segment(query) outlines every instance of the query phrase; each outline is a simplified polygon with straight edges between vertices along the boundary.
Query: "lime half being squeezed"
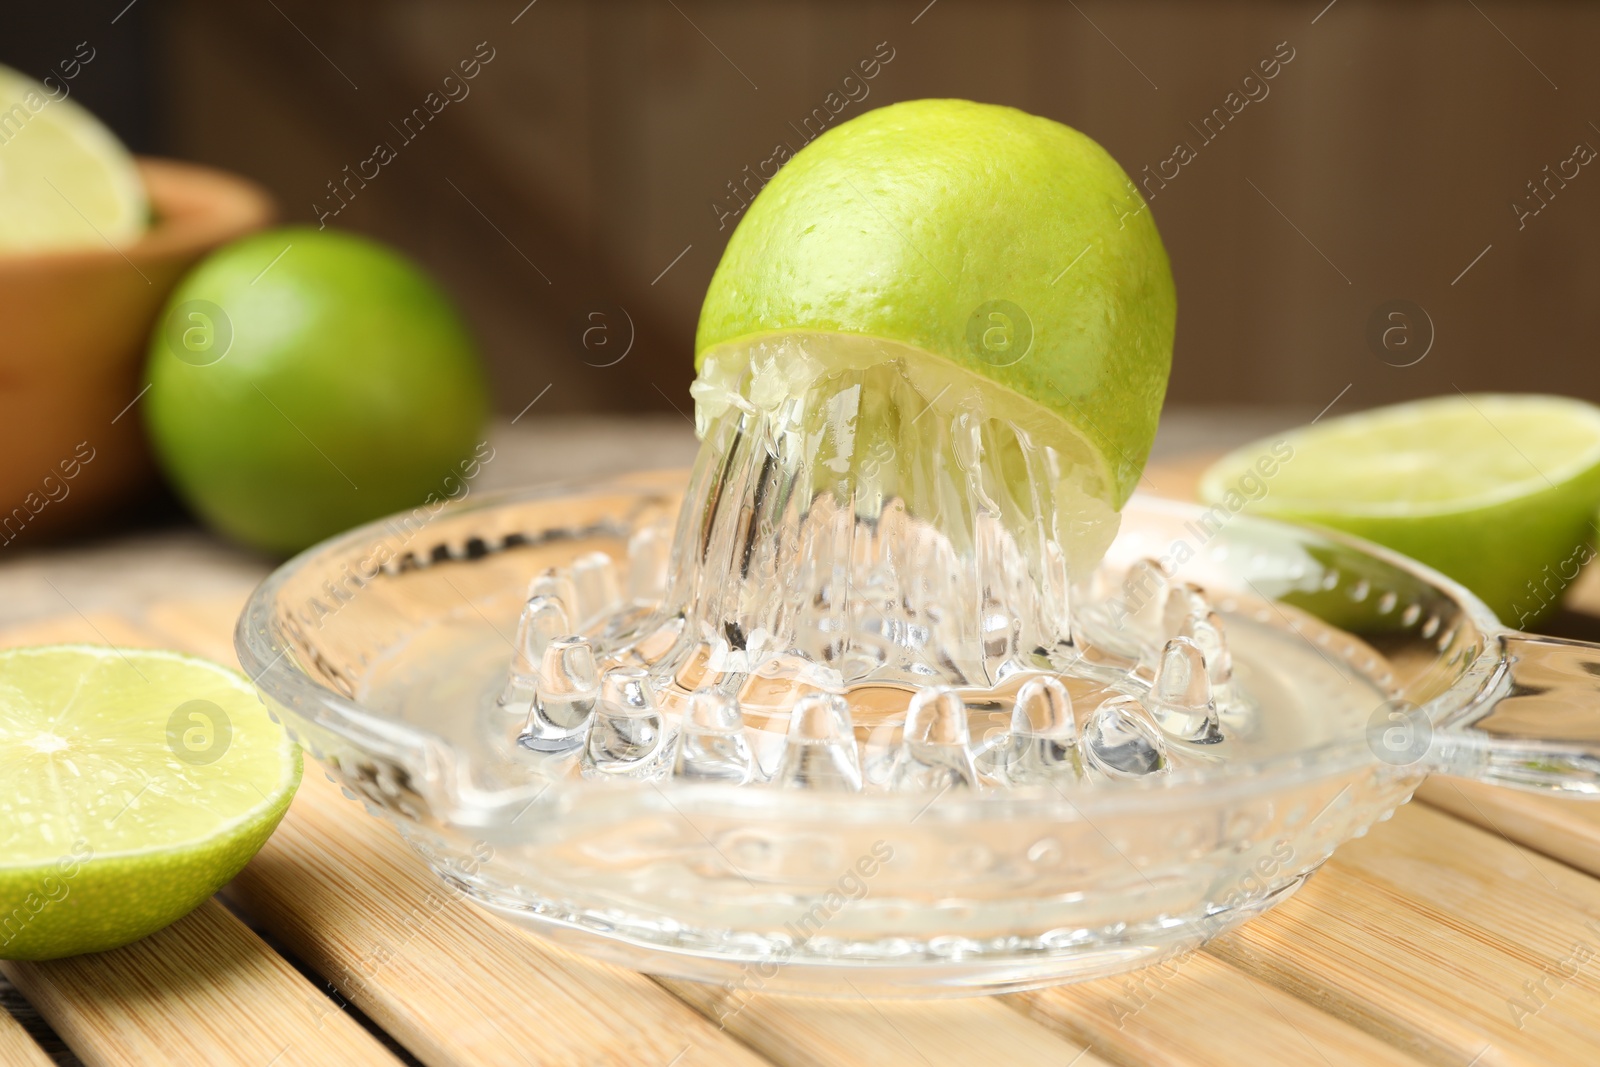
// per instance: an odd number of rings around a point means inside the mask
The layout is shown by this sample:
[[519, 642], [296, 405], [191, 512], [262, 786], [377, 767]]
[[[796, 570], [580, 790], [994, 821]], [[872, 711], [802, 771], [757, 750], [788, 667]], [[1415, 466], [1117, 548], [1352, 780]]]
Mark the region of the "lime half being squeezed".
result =
[[704, 443], [684, 509], [693, 516], [668, 612], [682, 615], [714, 674], [770, 678], [774, 690], [750, 697], [778, 708], [792, 685], [904, 694], [940, 684], [986, 689], [1071, 655], [1071, 587], [1094, 570], [1116, 534], [1120, 511], [1148, 458], [1170, 367], [1176, 303], [1168, 260], [1147, 207], [1119, 165], [1091, 138], [1056, 122], [1005, 107], [955, 100], [917, 100], [877, 109], [827, 131], [789, 160], [748, 206], [708, 287], [696, 336], [696, 427]]
[[[1003, 490], [1025, 498], [1035, 477], [1056, 479], [1064, 509], [1077, 517], [1082, 561], [1097, 560], [1149, 454], [1170, 368], [1176, 304], [1168, 260], [1149, 210], [1119, 165], [1092, 139], [1060, 123], [1005, 107], [955, 100], [917, 100], [879, 108], [828, 131], [796, 155], [757, 196], [733, 235], [708, 290], [696, 337], [700, 430], [729, 403], [776, 407], [804, 395], [819, 376], [890, 364], [908, 388], [898, 402], [872, 410], [871, 388], [851, 416], [852, 441], [895, 456], [900, 494], [912, 509], [927, 510], [934, 487], [910, 475], [930, 443], [919, 424], [960, 417], [1015, 426], [1029, 446], [1050, 446], [1055, 470], [1024, 471], [1020, 457], [996, 457]], [[916, 418], [918, 435], [903, 431]]]

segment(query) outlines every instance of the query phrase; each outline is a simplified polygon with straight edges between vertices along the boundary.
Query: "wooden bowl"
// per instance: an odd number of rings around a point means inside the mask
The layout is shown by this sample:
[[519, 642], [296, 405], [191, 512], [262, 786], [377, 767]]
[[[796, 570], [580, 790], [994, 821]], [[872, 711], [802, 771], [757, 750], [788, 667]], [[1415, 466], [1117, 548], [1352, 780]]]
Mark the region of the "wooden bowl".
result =
[[155, 221], [137, 243], [119, 250], [106, 246], [43, 254], [0, 255], [0, 548], [31, 543], [51, 531], [79, 525], [151, 488], [153, 469], [138, 408], [141, 374], [153, 326], [171, 290], [186, 271], [208, 251], [271, 222], [275, 209], [267, 192], [250, 181], [210, 168], [167, 160], [140, 159]]

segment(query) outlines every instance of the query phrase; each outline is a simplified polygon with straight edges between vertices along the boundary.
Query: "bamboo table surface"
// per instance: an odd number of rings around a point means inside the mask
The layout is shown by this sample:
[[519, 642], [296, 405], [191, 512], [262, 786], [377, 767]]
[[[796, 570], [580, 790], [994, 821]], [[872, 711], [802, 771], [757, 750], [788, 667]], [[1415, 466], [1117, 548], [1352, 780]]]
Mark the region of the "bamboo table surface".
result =
[[[448, 892], [385, 824], [370, 817], [311, 765], [279, 832], [219, 897], [163, 932], [115, 952], [44, 963], [0, 963], [18, 1018], [0, 1010], [0, 1065], [181, 1063], [223, 1067], [421, 1063], [436, 1067], [478, 1064], [806, 1065], [999, 1063], [1011, 1067], [1129, 1064], [1226, 1065], [1329, 1064], [1543, 1065], [1600, 1063], [1600, 803], [1560, 801], [1434, 778], [1390, 821], [1342, 847], [1291, 900], [1200, 950], [1126, 976], [1008, 996], [930, 1002], [730, 996], [720, 987], [656, 979], [586, 960], [510, 926]], [[0, 645], [71, 641], [179, 648], [234, 664], [231, 631], [258, 560], [230, 580], [102, 605], [66, 603], [69, 610], [0, 628]], [[1600, 582], [1593, 574], [1577, 583], [1556, 628], [1591, 636], [1600, 622]], [[1185, 496], [1199, 465], [1182, 459], [1152, 468], [1145, 489]], [[142, 552], [171, 551], [154, 542], [131, 550], [130, 575]]]

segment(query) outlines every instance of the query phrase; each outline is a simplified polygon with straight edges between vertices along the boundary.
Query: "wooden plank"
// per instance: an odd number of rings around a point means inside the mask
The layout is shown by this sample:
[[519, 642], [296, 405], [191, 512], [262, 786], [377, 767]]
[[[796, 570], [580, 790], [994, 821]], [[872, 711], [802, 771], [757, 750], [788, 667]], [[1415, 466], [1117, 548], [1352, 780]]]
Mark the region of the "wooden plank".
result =
[[214, 900], [208, 901], [190, 915], [162, 931], [115, 951], [44, 962], [0, 962], [0, 970], [28, 999], [88, 1067], [143, 1067], [150, 1064], [204, 1064], [208, 1067], [261, 1067], [394, 1065], [399, 1062], [364, 1029]]
[[1237, 1067], [1241, 1064], [1298, 1063], [1352, 1063], [1416, 1067], [1419, 1061], [1362, 1030], [1202, 952], [1191, 952], [1150, 968], [1112, 978], [1021, 993], [1004, 998], [1019, 1009], [1116, 1063], [1161, 1064], [1173, 1067]]
[[[182, 921], [142, 941], [113, 952], [43, 963], [0, 962], [2, 970], [87, 1064], [191, 1062], [261, 1066], [264, 1047], [272, 1046], [269, 1056], [283, 1050], [277, 1064], [328, 1062], [331, 1056], [351, 1064], [392, 1064], [398, 1061], [331, 1001], [219, 905], [210, 901]], [[160, 636], [111, 613], [72, 614], [0, 631], [0, 645], [33, 645], [57, 642], [83, 642], [131, 647], [161, 646]]]
[[234, 626], [249, 596], [247, 591], [240, 594], [159, 602], [148, 607], [139, 630], [152, 640], [237, 668], [238, 661], [233, 642]]
[[581, 958], [528, 936], [446, 891], [392, 829], [347, 800], [313, 765], [279, 830], [223, 894], [320, 973], [423, 1062], [434, 1066], [525, 1063], [531, 1056], [548, 1063], [619, 1063], [756, 1064], [766, 1062], [644, 976]]
[[[224, 893], [427, 1064], [438, 1065], [524, 1062], [532, 1049], [549, 1062], [661, 1062], [757, 1064], [763, 1061], [644, 976], [584, 959], [528, 936], [474, 906], [451, 896], [393, 830], [344, 797], [310, 760], [301, 788], [280, 829]], [[162, 638], [178, 647], [220, 658], [225, 640], [230, 648], [234, 610], [215, 599], [155, 606], [149, 613]]]
[[0, 1063], [10, 1067], [52, 1067], [52, 1061], [42, 1048], [36, 1043], [10, 1013], [0, 1007]]
[[[953, 1001], [933, 1005], [811, 1000], [758, 996], [730, 1012], [731, 992], [716, 987], [677, 982], [667, 983], [678, 995], [728, 1031], [775, 1062], [786, 1064], [877, 1062], [965, 1061], [996, 1048], [1016, 1062], [1095, 1063], [1097, 1050], [1123, 1062], [1208, 1062], [1181, 1051], [1194, 1045], [1184, 1028], [1194, 1019], [1203, 1020], [1231, 1039], [1207, 1041], [1208, 1047], [1234, 1050], [1240, 1063], [1274, 1056], [1288, 1037], [1336, 1052], [1356, 1050], [1364, 1063], [1407, 1062], [1380, 1042], [1278, 990], [1257, 985], [1254, 1002], [1239, 995], [1252, 981], [1216, 961], [1199, 959], [1191, 970], [1209, 980], [1175, 984], [1161, 1006], [1142, 1011], [1136, 1025], [1122, 1030], [1083, 1022], [1094, 1013], [1094, 997], [1106, 997], [1106, 983], [1026, 995], [1015, 1003], [1037, 1021], [1029, 1021], [998, 1000]], [[167, 642], [218, 657], [225, 650], [232, 605], [198, 602], [152, 607], [149, 618]], [[336, 974], [356, 949], [322, 951], [295, 941], [287, 927], [328, 911], [323, 901], [300, 899], [284, 888], [278, 920], [263, 919], [279, 937], [325, 973]], [[399, 1003], [387, 1011], [370, 997], [355, 996], [356, 1002], [428, 1062], [459, 1062], [450, 1058], [430, 1059], [423, 1051], [437, 1036], [405, 1029], [429, 1030], [428, 1013]], [[367, 846], [331, 844], [351, 819], [349, 830], [398, 848], [389, 832], [354, 806], [330, 800], [332, 824], [324, 847], [348, 854], [369, 854]], [[230, 888], [236, 902], [269, 857], [264, 855]], [[267, 851], [276, 849], [299, 814], [302, 798]], [[418, 953], [419, 958], [461, 957], [459, 947]], [[1260, 1002], [1277, 1010], [1281, 1023], [1261, 1023]], [[332, 792], [313, 770], [304, 789]], [[422, 868], [401, 848], [397, 863]], [[424, 872], [412, 892], [435, 885]], [[347, 994], [368, 992], [353, 983], [342, 987]], [[981, 1051], [967, 1044], [981, 1034]]]
[[[1559, 994], [1517, 1026], [1511, 1006], [1519, 981], [1535, 981], [1559, 967], [1579, 942], [1561, 948], [1560, 937], [1580, 933], [1566, 912], [1537, 945], [1523, 944], [1503, 931], [1507, 900], [1523, 901], [1519, 886], [1488, 880], [1474, 890], [1486, 913], [1461, 935], [1455, 913], [1431, 907], [1421, 888], [1390, 884], [1387, 860], [1372, 870], [1347, 865], [1347, 856], [1397, 834], [1409, 842], [1415, 821], [1432, 817], [1446, 855], [1432, 856], [1426, 865], [1459, 878], [1458, 864], [1479, 849], [1481, 834], [1416, 805], [1364, 840], [1346, 846], [1298, 898], [1218, 945], [1215, 954], [1194, 956], [1120, 1027], [1113, 1003], [1120, 979], [1015, 996], [1009, 1002], [1060, 1034], [1054, 1062], [1067, 1062], [1088, 1043], [1087, 1064], [1098, 1054], [1113, 1062], [1278, 1062], [1296, 1045], [1315, 1063], [1314, 1049], [1335, 1062], [1409, 1062], [1383, 1040], [1397, 1042], [1425, 1061], [1462, 1063], [1498, 1044], [1503, 1062], [1561, 1062], [1595, 1023], [1585, 1011], [1563, 1008]], [[729, 1013], [727, 991], [673, 982], [673, 991], [777, 1063], [852, 1062], [849, 1052], [859, 1049], [875, 1062], [903, 1051], [909, 1063], [973, 1056], [960, 1042], [960, 1034], [984, 1034], [984, 1050], [1005, 1046], [1008, 1058], [1027, 1063], [1040, 1057], [1042, 1028], [1029, 1023], [1030, 1033], [1000, 1024], [989, 1015], [1000, 1001], [946, 1002], [936, 1005], [804, 1001], [760, 996]], [[150, 619], [164, 640], [218, 657], [228, 648], [231, 606], [199, 604], [153, 608]], [[1412, 979], [1391, 998], [1393, 955]], [[366, 831], [388, 832], [348, 803], [342, 807]], [[1593, 999], [1590, 986], [1574, 978], [1564, 985], [1571, 999]], [[1223, 957], [1271, 985], [1263, 985], [1223, 962]], [[1499, 1028], [1482, 1020], [1497, 1011], [1506, 1016]], [[1529, 862], [1502, 840], [1500, 847], [1525, 865]], [[1191, 1039], [1198, 1030], [1209, 1034], [1205, 1043]], [[1325, 898], [1331, 883], [1338, 899]], [[939, 1027], [951, 1022], [953, 1037]]]
[[[608, 1053], [619, 1061], [666, 1062], [684, 1052], [683, 1062], [757, 1064], [760, 1060], [647, 979], [540, 946], [469, 905], [449, 900], [414, 946], [406, 944], [411, 927], [401, 924], [436, 895], [437, 883], [392, 832], [340, 797], [313, 767], [285, 825], [230, 890], [237, 899], [281, 920], [275, 932], [430, 1064], [524, 1062], [530, 1049], [540, 1049], [554, 1062], [585, 1062]], [[239, 607], [236, 596], [153, 606], [146, 626], [108, 615], [67, 616], [0, 632], [0, 644], [88, 641], [129, 646], [171, 645], [231, 663], [231, 627]], [[337, 831], [315, 840], [358, 866], [313, 860], [307, 868], [283, 863], [308, 800], [334, 812], [334, 823], [379, 838], [362, 844], [343, 839]], [[98, 1045], [82, 1046], [48, 1010], [44, 1012], [88, 1062], [139, 1062], [139, 1053], [99, 1055]], [[398, 946], [376, 977], [356, 984], [380, 945]], [[410, 988], [391, 996], [386, 979], [411, 980]], [[256, 1042], [249, 1063], [260, 1067], [263, 1042]], [[331, 1013], [337, 1006], [299, 979]], [[154, 951], [155, 938], [124, 950]], [[606, 1035], [619, 1019], [628, 1021], [622, 1034]], [[346, 922], [353, 913], [364, 913], [367, 923]], [[567, 1008], [566, 1025], [551, 1025], [562, 1016], [561, 1003]], [[14, 980], [27, 993], [26, 976]], [[235, 1063], [223, 1055], [211, 1063]]]
[[[1499, 836], [1600, 877], [1600, 804], [1590, 800], [1541, 795], [1454, 778], [1434, 777], [1417, 790], [1416, 799]], [[1546, 622], [1545, 630], [1581, 639], [1595, 640], [1594, 622], [1600, 615], [1600, 566], [1586, 567], [1566, 591], [1562, 612]], [[1140, 489], [1179, 499], [1193, 499], [1200, 474], [1216, 456], [1206, 455], [1179, 459], [1151, 467]]]
[[662, 984], [775, 1063], [788, 1067], [839, 1067], [843, 1065], [934, 1067], [992, 1061], [1010, 1067], [1104, 1067], [1105, 1063], [1080, 1041], [1060, 1036], [1010, 1010], [998, 998], [972, 998], [932, 1002], [872, 1000], [862, 997], [827, 1000], [744, 993], [727, 987], [675, 980], [661, 980]]
[[[1464, 780], [1440, 777], [1428, 780], [1416, 793], [1416, 798], [1466, 821], [1600, 877], [1600, 803], [1588, 800], [1541, 795]], [[1579, 639], [1596, 640], [1595, 622], [1600, 619], [1600, 565], [1586, 567], [1566, 591], [1562, 612], [1546, 621], [1545, 630]], [[1194, 500], [1199, 477], [1216, 455], [1183, 456], [1148, 468], [1139, 489], [1180, 500]]]
[[[1600, 803], [1590, 800], [1541, 795], [1451, 778], [1437, 777], [1425, 782], [1416, 797], [1474, 824], [1595, 875], [1600, 875]], [[1600, 636], [1600, 564], [1586, 567], [1567, 591], [1562, 612], [1546, 622], [1552, 632], [1577, 639], [1594, 641]]]
[[1600, 876], [1600, 802], [1551, 797], [1459, 779], [1437, 777], [1429, 779], [1417, 792], [1417, 798], [1484, 829], [1594, 875]]
[[[77, 614], [72, 613], [0, 630], [0, 647], [33, 646], [60, 643], [82, 643], [128, 647], [160, 647], [162, 642], [154, 635], [119, 615], [108, 613]], [[227, 663], [237, 662], [230, 658]]]
[[1408, 805], [1366, 837], [1346, 844], [1292, 901], [1214, 942], [1207, 951], [1427, 1061], [1438, 1063], [1591, 1063], [1600, 1038], [1600, 882], [1424, 805]]
[[[832, 1001], [756, 996], [737, 1011], [729, 1010], [734, 993], [721, 987], [684, 982], [666, 982], [666, 987], [721, 1028], [778, 1064], [910, 1062], [965, 1062], [982, 1051], [1005, 1055], [1010, 1063], [1060, 1065], [1083, 1053], [1082, 1044], [1070, 1042], [987, 998], [922, 1006], [896, 1002]], [[214, 599], [152, 606], [148, 618], [170, 642], [218, 657], [223, 632], [231, 642], [231, 625], [238, 608]], [[335, 824], [354, 822], [353, 830], [370, 838], [375, 829], [386, 839], [394, 836], [354, 805], [333, 797], [317, 768], [311, 766], [303, 789], [329, 791], [330, 799], [319, 807], [330, 821], [327, 831], [336, 833]], [[420, 1046], [431, 1039], [425, 1034], [416, 1034], [416, 1044], [402, 1035], [404, 1023], [356, 996], [356, 1002], [425, 1060]], [[342, 965], [333, 956], [301, 947], [280, 926], [294, 921], [286, 914], [268, 926], [307, 960], [329, 959], [331, 969]], [[401, 849], [400, 862], [419, 871], [427, 890], [443, 892], [408, 851]], [[260, 857], [228, 891], [236, 901], [255, 875], [254, 867], [266, 861]], [[557, 950], [543, 949], [554, 958], [597, 968]], [[287, 823], [297, 818], [302, 801], [298, 800]], [[1096, 1063], [1091, 1055], [1078, 1061], [1085, 1067]], [[668, 1058], [682, 1049], [683, 1042], [666, 1052]]]

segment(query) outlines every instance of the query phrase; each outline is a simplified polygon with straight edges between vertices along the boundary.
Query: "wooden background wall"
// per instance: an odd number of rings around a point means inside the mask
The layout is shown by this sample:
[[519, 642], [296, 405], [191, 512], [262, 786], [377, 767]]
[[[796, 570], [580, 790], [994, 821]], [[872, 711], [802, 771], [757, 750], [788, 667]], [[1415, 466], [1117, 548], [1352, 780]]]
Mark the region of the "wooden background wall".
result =
[[[746, 167], [763, 161], [883, 41], [894, 56], [839, 118], [897, 99], [943, 94], [1011, 104], [1073, 124], [1099, 140], [1133, 173], [1167, 159], [1181, 140], [1198, 151], [1152, 203], [1179, 279], [1180, 320], [1171, 401], [1184, 404], [1285, 403], [1320, 409], [1349, 385], [1339, 410], [1461, 388], [1557, 391], [1599, 400], [1600, 167], [1569, 162], [1580, 143], [1600, 148], [1600, 6], [1576, 3], [1181, 0], [899, 0], [782, 2], [663, 0], [303, 0], [227, 5], [181, 0], [151, 14], [165, 142], [172, 152], [254, 174], [278, 195], [290, 220], [313, 221], [329, 181], [364, 158], [481, 41], [495, 52], [463, 100], [450, 104], [335, 220], [396, 242], [429, 264], [466, 306], [490, 353], [503, 410], [515, 412], [550, 384], [544, 403], [559, 411], [687, 409], [692, 334], [702, 292], [728, 235], [712, 206]], [[1263, 60], [1290, 49], [1294, 57], [1210, 144], [1193, 130]], [[1367, 338], [1375, 312], [1396, 300], [1409, 301], [1411, 348], [1387, 351]], [[1547, 164], [1573, 174], [1536, 216], [1515, 214]], [[611, 326], [611, 348], [582, 347], [581, 330], [599, 320]], [[636, 335], [626, 360], [606, 367], [628, 338], [624, 310]]]

